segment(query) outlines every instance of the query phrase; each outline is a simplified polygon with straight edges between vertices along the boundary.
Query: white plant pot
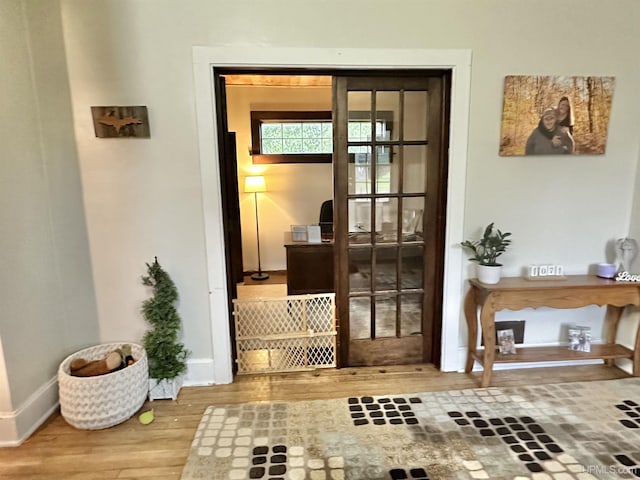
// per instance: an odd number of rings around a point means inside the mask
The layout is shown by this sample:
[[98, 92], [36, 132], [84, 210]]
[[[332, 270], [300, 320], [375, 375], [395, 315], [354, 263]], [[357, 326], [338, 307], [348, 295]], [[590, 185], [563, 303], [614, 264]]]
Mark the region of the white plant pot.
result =
[[159, 399], [169, 399], [176, 400], [183, 383], [183, 377], [182, 375], [173, 379], [164, 379], [160, 381], [156, 379], [149, 379], [149, 400], [151, 401]]
[[501, 276], [502, 265], [476, 265], [476, 269], [478, 280], [483, 283], [490, 284], [494, 284], [499, 283]]

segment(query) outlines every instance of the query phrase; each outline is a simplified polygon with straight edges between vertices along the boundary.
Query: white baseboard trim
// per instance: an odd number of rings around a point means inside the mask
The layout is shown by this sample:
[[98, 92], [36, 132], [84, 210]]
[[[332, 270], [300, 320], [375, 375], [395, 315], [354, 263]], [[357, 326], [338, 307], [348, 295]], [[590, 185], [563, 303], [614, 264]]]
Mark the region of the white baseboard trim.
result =
[[214, 373], [214, 362], [212, 358], [201, 358], [199, 359], [189, 359], [187, 362], [187, 371], [184, 380], [183, 386], [204, 386], [216, 384]]
[[0, 447], [6, 447], [19, 446], [57, 409], [59, 404], [58, 393], [58, 385], [57, 376], [51, 379], [39, 388], [21, 405], [15, 410], [11, 412], [0, 412]]

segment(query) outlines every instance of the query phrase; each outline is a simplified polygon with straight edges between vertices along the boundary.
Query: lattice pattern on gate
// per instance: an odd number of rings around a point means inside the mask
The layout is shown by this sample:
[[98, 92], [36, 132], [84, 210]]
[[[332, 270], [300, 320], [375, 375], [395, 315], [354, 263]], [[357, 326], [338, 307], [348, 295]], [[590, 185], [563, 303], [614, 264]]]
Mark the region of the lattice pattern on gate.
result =
[[237, 351], [238, 373], [280, 372], [332, 367], [336, 367], [335, 293], [308, 295], [295, 295], [279, 298], [239, 299], [233, 300]]

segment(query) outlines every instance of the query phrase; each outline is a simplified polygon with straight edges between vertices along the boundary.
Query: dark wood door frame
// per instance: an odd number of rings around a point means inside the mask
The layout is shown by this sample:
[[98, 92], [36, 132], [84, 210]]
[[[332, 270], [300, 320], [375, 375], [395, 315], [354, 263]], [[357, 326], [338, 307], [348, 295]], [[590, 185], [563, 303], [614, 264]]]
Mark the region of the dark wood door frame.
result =
[[[226, 67], [213, 69], [214, 93], [216, 101], [216, 116], [218, 124], [218, 143], [222, 191], [221, 198], [224, 212], [223, 224], [225, 243], [225, 259], [227, 274], [228, 305], [232, 351], [232, 364], [235, 364], [235, 327], [233, 323], [233, 308], [232, 299], [237, 297], [233, 263], [238, 254], [237, 249], [241, 249], [241, 242], [236, 243], [231, 240], [236, 222], [239, 229], [239, 207], [237, 165], [232, 168], [227, 164], [227, 152], [229, 147], [227, 142], [226, 93], [224, 82], [224, 74], [298, 75], [324, 75], [329, 76], [340, 75], [363, 76], [389, 75], [390, 71], [383, 69], [349, 69], [285, 68]], [[433, 312], [439, 321], [434, 322], [432, 334], [434, 340], [431, 358], [424, 360], [439, 367], [441, 359], [442, 327], [442, 306], [440, 301], [438, 312]], [[448, 145], [451, 78], [450, 73], [446, 78], [446, 95], [442, 95], [445, 104], [442, 137], [443, 145]], [[428, 69], [409, 69], [407, 70], [393, 70], [394, 73], [410, 76], [420, 76], [432, 71]], [[447, 161], [441, 173], [444, 179], [445, 190], [439, 194], [441, 201], [446, 202]], [[235, 192], [225, 186], [231, 172], [235, 168]], [[435, 259], [440, 272], [444, 272], [444, 253]], [[435, 294], [442, 299], [443, 275], [441, 274]], [[338, 273], [338, 258], [334, 256], [336, 277]], [[340, 344], [337, 361], [341, 367], [341, 348]], [[444, 239], [444, 227], [443, 231], [436, 234]], [[233, 203], [237, 204], [237, 218], [234, 218], [236, 207]], [[341, 329], [338, 325], [338, 336]], [[341, 299], [337, 298], [338, 306]]]
[[[223, 216], [223, 230], [225, 246], [225, 262], [227, 274], [227, 297], [229, 313], [229, 326], [231, 338], [235, 339], [235, 328], [232, 299], [237, 298], [237, 291], [236, 284], [242, 281], [243, 276], [242, 259], [242, 238], [240, 222], [239, 189], [237, 171], [236, 142], [235, 133], [228, 130], [225, 80], [217, 74], [214, 78], [216, 103], [218, 107], [216, 112], [218, 128], [218, 143], [220, 163], [221, 197]], [[232, 368], [234, 375], [237, 369], [235, 341], [231, 341]]]

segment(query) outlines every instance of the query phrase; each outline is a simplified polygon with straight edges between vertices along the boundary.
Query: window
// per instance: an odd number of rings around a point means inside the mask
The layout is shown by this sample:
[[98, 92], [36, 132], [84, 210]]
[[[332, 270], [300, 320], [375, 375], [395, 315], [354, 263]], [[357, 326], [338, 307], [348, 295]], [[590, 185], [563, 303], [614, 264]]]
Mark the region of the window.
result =
[[[332, 111], [251, 111], [252, 159], [254, 164], [293, 163], [332, 163], [333, 138]], [[349, 142], [365, 142], [371, 140], [371, 122], [364, 117], [369, 112], [351, 112], [348, 129]], [[376, 120], [376, 138], [380, 140], [390, 140], [393, 112], [379, 112], [380, 119]], [[366, 188], [364, 179], [371, 166], [370, 160], [363, 160], [364, 156], [360, 155], [356, 161], [359, 170], [356, 174], [363, 178], [361, 188]], [[390, 167], [388, 173], [378, 178], [378, 193], [388, 193], [390, 189]], [[371, 147], [365, 146], [350, 146], [348, 150], [350, 154], [366, 154]], [[382, 159], [384, 155], [390, 160], [390, 147], [378, 147], [379, 163], [385, 163]], [[363, 190], [357, 193], [370, 193]]]
[[333, 148], [332, 115], [331, 111], [272, 111], [268, 112], [260, 111], [251, 111], [252, 146], [252, 159], [254, 164], [289, 163], [331, 163]]

